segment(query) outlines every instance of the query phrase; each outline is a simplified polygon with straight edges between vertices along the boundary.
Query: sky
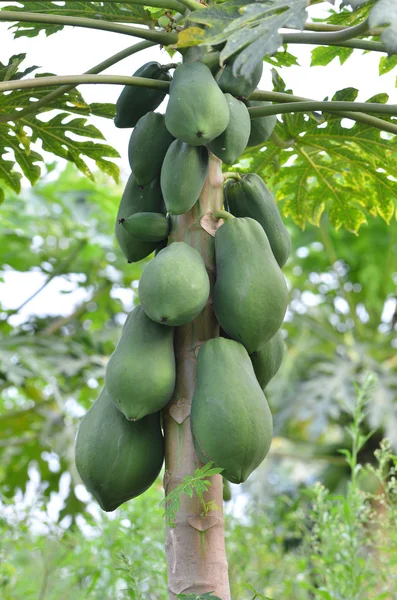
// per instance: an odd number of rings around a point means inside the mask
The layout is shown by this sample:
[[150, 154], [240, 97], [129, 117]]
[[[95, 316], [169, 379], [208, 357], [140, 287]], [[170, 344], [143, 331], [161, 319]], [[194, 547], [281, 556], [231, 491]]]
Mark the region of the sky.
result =
[[[0, 23], [0, 61], [6, 64], [12, 55], [27, 52], [27, 58], [23, 66], [38, 65], [41, 72], [50, 72], [61, 75], [73, 75], [82, 73], [101, 61], [140, 40], [125, 35], [66, 26], [63, 31], [47, 37], [42, 33], [34, 38], [13, 38], [9, 23]], [[280, 74], [295, 94], [321, 100], [327, 96], [331, 97], [336, 90], [348, 87], [354, 87], [360, 90], [357, 100], [364, 101], [380, 91], [389, 93], [391, 103], [397, 103], [397, 90], [395, 86], [395, 71], [380, 77], [378, 71], [380, 53], [364, 54], [358, 50], [342, 67], [337, 59], [326, 67], [310, 67], [311, 48], [300, 45], [289, 45], [289, 51], [298, 56], [299, 66], [281, 69]], [[53, 307], [57, 314], [68, 314], [73, 306], [84, 300], [76, 284], [71, 283], [62, 278], [55, 278], [45, 290], [23, 309], [17, 319], [25, 320], [30, 314], [50, 314]], [[116, 161], [121, 168], [122, 178], [125, 182], [129, 174], [127, 150], [131, 129], [117, 129], [111, 121], [94, 117], [89, 120], [103, 132], [108, 143], [117, 149], [121, 157]], [[151, 60], [170, 63], [170, 58], [165, 51], [155, 47], [129, 57], [107, 70], [105, 74], [132, 75], [140, 65]], [[122, 88], [115, 85], [83, 85], [79, 88], [87, 102], [115, 102]], [[21, 302], [19, 274], [6, 272], [4, 284], [0, 283], [0, 294], [6, 307], [13, 308]], [[39, 273], [24, 275], [24, 293], [27, 297], [42, 284], [42, 279]], [[270, 65], [265, 64], [260, 89], [272, 90]], [[310, 15], [318, 17], [324, 15], [331, 5], [324, 3], [311, 8]], [[64, 295], [59, 292], [72, 289], [71, 293]], [[50, 160], [54, 157], [39, 150]], [[164, 110], [166, 100], [158, 109]], [[88, 159], [89, 167], [95, 164]]]

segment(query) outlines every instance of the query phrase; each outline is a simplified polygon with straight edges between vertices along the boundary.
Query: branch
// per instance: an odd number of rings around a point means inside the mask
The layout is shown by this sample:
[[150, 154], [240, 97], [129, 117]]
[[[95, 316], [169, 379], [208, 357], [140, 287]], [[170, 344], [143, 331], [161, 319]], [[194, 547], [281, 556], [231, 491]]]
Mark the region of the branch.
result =
[[[58, 97], [76, 87], [75, 85], [64, 85], [46, 95], [37, 102], [33, 102], [27, 107], [20, 111], [15, 111], [11, 113], [0, 114], [0, 122], [15, 121], [31, 114], [36, 114], [40, 108], [47, 105]], [[140, 51], [153, 46], [157, 44], [153, 42], [145, 41], [133, 45], [119, 52], [102, 62], [88, 70], [85, 74], [97, 74], [124, 59]]]
[[363, 102], [339, 101], [297, 101], [292, 102], [287, 102], [282, 105], [276, 105], [260, 107], [254, 107], [248, 108], [251, 119], [278, 114], [298, 112], [314, 112], [312, 111], [331, 112], [350, 111], [357, 112], [364, 111], [378, 113], [390, 116], [397, 116], [397, 105], [390, 105], [377, 103]]
[[334, 46], [382, 52], [387, 53], [386, 48], [379, 42], [357, 39], [350, 39], [346, 41], [331, 38], [342, 32], [328, 33], [318, 33], [305, 32], [301, 33], [281, 33], [283, 42], [284, 43], [307, 44], [314, 45]]
[[[390, 133], [397, 135], [397, 125], [388, 122], [373, 116], [359, 112], [345, 111], [334, 111], [340, 117], [348, 118], [377, 128]], [[262, 100], [274, 102], [288, 103], [292, 101], [294, 102], [316, 102], [310, 99], [279, 92], [270, 92], [257, 90], [248, 98], [251, 100]], [[332, 114], [332, 110], [326, 111]], [[366, 106], [370, 103], [364, 103]]]
[[0, 83], [0, 93], [6, 91], [18, 89], [46, 87], [54, 85], [73, 84], [73, 86], [81, 84], [104, 84], [127, 85], [141, 87], [146, 87], [163, 91], [168, 94], [169, 86], [169, 82], [146, 78], [130, 76], [98, 75], [73, 75], [71, 76], [56, 76], [40, 77], [31, 79], [6, 81]]
[[[315, 22], [307, 22], [303, 28], [308, 31], [323, 32], [333, 32], [345, 30], [350, 29], [350, 27], [339, 25], [323, 23]], [[369, 29], [366, 33], [367, 36], [379, 36], [384, 30], [384, 28], [372, 28], [374, 29]]]
[[157, 31], [121, 24], [102, 21], [89, 18], [56, 15], [28, 13], [16, 11], [0, 11], [0, 21], [15, 21], [50, 24], [67, 25], [79, 27], [95, 29], [124, 34], [133, 36], [164, 45], [174, 44], [177, 43], [178, 35], [176, 34]]
[[[181, 4], [182, 4], [188, 9], [192, 11], [197, 10], [205, 9], [207, 7], [206, 6], [195, 0], [180, 0]], [[151, 2], [151, 0], [147, 1]]]

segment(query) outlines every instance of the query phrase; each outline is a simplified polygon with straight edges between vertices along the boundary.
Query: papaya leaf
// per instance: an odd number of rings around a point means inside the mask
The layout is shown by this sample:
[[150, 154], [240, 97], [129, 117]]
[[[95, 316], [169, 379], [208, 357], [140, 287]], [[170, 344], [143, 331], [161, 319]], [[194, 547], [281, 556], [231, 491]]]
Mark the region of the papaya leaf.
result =
[[207, 29], [203, 30], [196, 27], [190, 27], [179, 34], [178, 41], [178, 47], [197, 45], [213, 45], [226, 42], [220, 56], [222, 64], [234, 54], [239, 53], [233, 64], [233, 71], [235, 75], [243, 75], [250, 76], [264, 56], [274, 55], [282, 44], [282, 38], [278, 32], [281, 27], [289, 26], [298, 29], [303, 29], [306, 18], [306, 0], [269, 0], [265, 3], [253, 3], [249, 0], [228, 0], [222, 4], [212, 5], [203, 10], [192, 12], [189, 16], [189, 22], [205, 25]]
[[387, 73], [391, 71], [396, 65], [397, 67], [397, 54], [388, 57], [386, 56], [381, 57], [379, 64], [379, 75], [382, 75]]
[[[107, 3], [66, 0], [62, 5], [54, 2], [37, 1], [33, 2], [21, 0], [18, 6], [12, 5], [2, 7], [2, 10], [56, 15], [84, 17], [105, 21], [141, 24], [153, 26], [154, 22], [150, 12], [143, 7], [127, 2], [115, 2]], [[59, 25], [44, 23], [30, 23], [21, 21], [11, 26], [14, 31], [14, 38], [23, 36], [28, 37], [36, 37], [42, 30], [48, 36], [57, 32], [63, 29], [63, 25]]]
[[369, 16], [369, 24], [371, 28], [388, 25], [382, 33], [381, 36], [381, 40], [385, 47], [389, 55], [393, 54], [397, 54], [397, 6], [394, 0], [378, 0], [371, 9]]
[[[268, 141], [260, 153], [249, 149], [241, 157], [242, 170], [260, 174], [274, 191], [277, 200], [284, 202], [283, 211], [303, 229], [307, 221], [318, 226], [323, 210], [328, 209], [331, 223], [336, 229], [342, 226], [355, 234], [362, 224], [366, 222], [368, 215], [379, 216], [388, 223], [396, 211], [397, 183], [393, 177], [397, 143], [397, 137], [385, 136], [377, 129], [357, 123], [350, 130], [342, 126], [342, 119], [335, 116], [325, 116], [327, 122], [319, 125], [314, 117], [307, 118], [300, 114], [282, 115], [275, 132], [284, 140], [291, 140], [291, 148], [283, 149]], [[334, 97], [340, 98], [355, 94], [353, 89], [339, 91]]]
[[311, 66], [325, 66], [332, 62], [335, 58], [339, 58], [339, 61], [341, 65], [345, 63], [347, 59], [351, 56], [354, 50], [350, 48], [333, 47], [319, 46], [314, 49], [311, 54]]

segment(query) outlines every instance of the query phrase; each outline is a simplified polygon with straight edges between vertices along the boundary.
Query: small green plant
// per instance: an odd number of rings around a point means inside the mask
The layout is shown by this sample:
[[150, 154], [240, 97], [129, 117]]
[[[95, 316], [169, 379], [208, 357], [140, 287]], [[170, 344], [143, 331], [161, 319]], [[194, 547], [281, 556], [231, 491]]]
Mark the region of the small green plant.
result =
[[200, 469], [196, 469], [193, 475], [189, 475], [184, 478], [179, 486], [175, 488], [162, 500], [161, 504], [165, 506], [165, 517], [168, 525], [173, 527], [176, 515], [180, 508], [180, 501], [183, 494], [191, 498], [196, 494], [200, 501], [203, 508], [202, 516], [206, 516], [210, 510], [219, 510], [219, 507], [213, 501], [207, 502], [204, 500], [203, 495], [212, 485], [208, 478], [214, 475], [219, 474], [224, 470], [220, 468], [212, 468], [213, 462], [209, 462]]

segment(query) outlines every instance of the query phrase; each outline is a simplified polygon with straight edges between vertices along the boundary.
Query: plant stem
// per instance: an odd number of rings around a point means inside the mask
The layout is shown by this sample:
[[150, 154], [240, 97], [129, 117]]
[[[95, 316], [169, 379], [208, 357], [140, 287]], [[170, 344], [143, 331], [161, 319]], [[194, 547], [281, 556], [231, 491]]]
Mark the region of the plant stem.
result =
[[140, 87], [146, 87], [163, 91], [167, 93], [169, 89], [169, 82], [146, 78], [138, 77], [107, 75], [72, 75], [70, 76], [56, 76], [40, 77], [32, 79], [20, 80], [14, 80], [0, 83], [0, 92], [18, 89], [46, 87], [53, 85], [74, 84], [72, 85], [87, 84], [100, 84], [129, 85]]
[[222, 219], [226, 221], [229, 220], [236, 218], [230, 213], [224, 210], [218, 210], [214, 212], [213, 213], [214, 217], [218, 219]]
[[336, 34], [326, 33], [305, 32], [301, 33], [283, 33], [282, 35], [283, 43], [288, 43], [331, 46], [335, 46], [349, 48], [367, 50], [388, 53], [382, 43], [368, 40], [354, 39], [350, 39], [346, 41], [340, 40], [327, 39], [325, 36], [337, 35]]
[[[340, 117], [348, 118], [369, 125], [396, 135], [397, 133], [397, 125], [383, 120], [373, 116], [358, 112], [346, 111], [336, 111], [336, 114]], [[248, 98], [251, 100], [262, 100], [274, 102], [281, 102], [283, 103], [292, 101], [296, 102], [313, 102], [313, 100], [280, 92], [270, 92], [257, 90]], [[332, 114], [332, 110], [327, 111]]]
[[[307, 31], [322, 32], [329, 32], [344, 31], [352, 28], [346, 26], [331, 24], [316, 22], [306, 22], [304, 29]], [[372, 28], [374, 29], [369, 29], [366, 33], [367, 36], [379, 36], [384, 30], [384, 28]]]
[[276, 105], [260, 107], [252, 107], [248, 108], [251, 119], [260, 118], [260, 117], [291, 112], [311, 112], [315, 111], [330, 112], [348, 111], [357, 112], [364, 111], [378, 113], [390, 116], [397, 116], [397, 105], [390, 105], [377, 103], [363, 102], [339, 101], [296, 101], [294, 102], [288, 102], [282, 105]]
[[[4, 114], [0, 114], [0, 122], [15, 121], [31, 114], [37, 114], [40, 108], [47, 105], [58, 97], [76, 87], [75, 85], [64, 85], [46, 95], [38, 101], [33, 103], [29, 106], [20, 111], [15, 111], [12, 113]], [[86, 74], [97, 74], [126, 58], [142, 50], [156, 45], [154, 42], [144, 41], [133, 45], [119, 52], [98, 64], [87, 71]]]
[[188, 9], [192, 11], [197, 10], [205, 9], [207, 7], [206, 6], [200, 3], [195, 0], [180, 0], [181, 5], [182, 4]]
[[239, 180], [241, 179], [241, 175], [239, 173], [235, 172], [225, 172], [223, 175], [224, 180], [231, 179]]
[[163, 32], [121, 24], [102, 21], [90, 18], [55, 15], [14, 11], [0, 11], [0, 21], [16, 21], [37, 23], [44, 24], [56, 24], [66, 26], [68, 25], [73, 26], [101, 30], [129, 35], [148, 40], [163, 45], [176, 44], [178, 38], [177, 34]]

